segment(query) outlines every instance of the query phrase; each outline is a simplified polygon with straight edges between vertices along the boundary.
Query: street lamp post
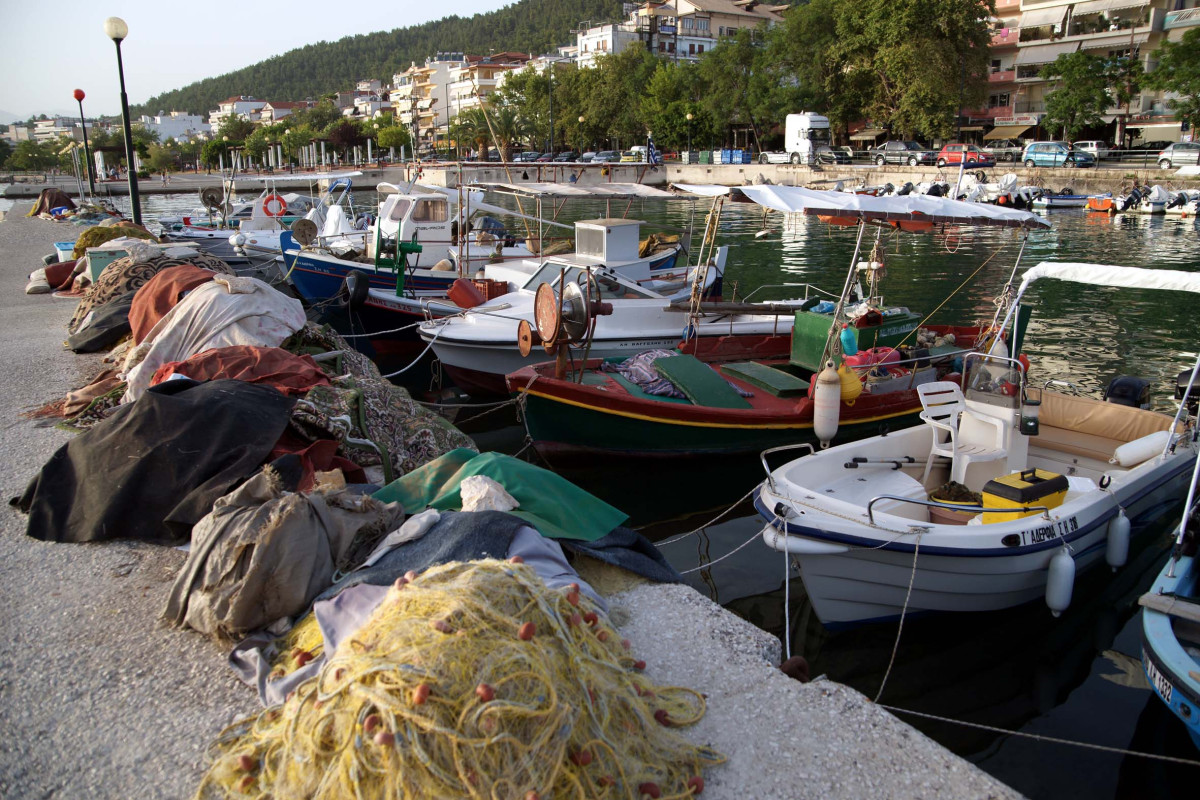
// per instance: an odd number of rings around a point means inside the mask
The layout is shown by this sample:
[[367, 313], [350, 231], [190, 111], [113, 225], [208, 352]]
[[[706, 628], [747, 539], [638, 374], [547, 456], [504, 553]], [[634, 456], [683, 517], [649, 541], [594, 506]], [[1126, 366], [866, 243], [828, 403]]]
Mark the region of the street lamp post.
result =
[[77, 88], [74, 92], [74, 97], [77, 101], [79, 105], [83, 135], [83, 141], [85, 152], [85, 159], [90, 193], [95, 196], [94, 174], [92, 160], [90, 154], [86, 128], [86, 121], [83, 113], [82, 102], [85, 97], [84, 91]]
[[127, 162], [127, 172], [133, 222], [138, 225], [142, 224], [136, 167], [134, 157], [134, 149], [127, 97], [124, 81], [121, 44], [128, 33], [128, 26], [120, 17], [110, 17], [105, 20], [104, 29], [106, 35], [114, 41], [116, 47], [119, 73], [121, 106]]
[[581, 142], [580, 155], [582, 155], [585, 150], [586, 144], [586, 138], [584, 134], [583, 127], [586, 120], [584, 116], [580, 115], [578, 118], [578, 122], [580, 126], [580, 132]]
[[688, 144], [687, 148], [689, 155], [689, 160], [691, 157], [690, 153], [691, 151], [691, 139], [693, 114], [689, 111], [686, 115], [687, 127], [687, 140]]

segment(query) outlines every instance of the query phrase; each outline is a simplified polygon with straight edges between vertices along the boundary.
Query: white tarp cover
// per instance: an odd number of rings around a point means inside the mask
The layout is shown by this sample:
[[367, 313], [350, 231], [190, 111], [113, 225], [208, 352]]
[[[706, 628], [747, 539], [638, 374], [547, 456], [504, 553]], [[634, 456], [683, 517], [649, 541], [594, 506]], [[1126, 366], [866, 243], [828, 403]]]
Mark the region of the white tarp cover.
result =
[[535, 196], [587, 199], [619, 199], [634, 198], [657, 199], [671, 199], [675, 196], [669, 192], [647, 185], [632, 183], [606, 183], [594, 185], [583, 185], [547, 182], [532, 182], [519, 184], [497, 183], [484, 183], [472, 185], [480, 188], [529, 196]]
[[1053, 62], [1061, 55], [1075, 52], [1079, 46], [1078, 42], [1064, 42], [1059, 43], [1021, 47], [1014, 61], [1014, 65], [1029, 65], [1048, 64]]
[[1081, 50], [1109, 50], [1120, 51], [1128, 49], [1132, 46], [1145, 44], [1149, 38], [1149, 33], [1142, 33], [1132, 35], [1126, 34], [1122, 35], [1118, 34], [1106, 37], [1084, 40], [1081, 45]]
[[[916, 221], [1035, 228], [1047, 228], [1051, 225], [1040, 217], [1027, 211], [918, 194], [879, 197], [842, 192], [770, 185], [735, 187], [755, 203], [785, 213], [854, 217], [866, 220], [899, 221]], [[701, 185], [693, 193], [712, 196], [718, 188], [728, 193], [729, 188]], [[676, 184], [676, 188], [686, 192], [694, 191], [691, 185]]]
[[1030, 284], [1041, 278], [1051, 278], [1094, 285], [1144, 289], [1160, 289], [1200, 293], [1200, 274], [1174, 270], [1151, 269], [1086, 263], [1042, 262], [1025, 272], [1017, 295], [1022, 296]]
[[1076, 3], [1073, 8], [1073, 18], [1083, 15], [1096, 14], [1112, 10], [1144, 7], [1150, 5], [1150, 0], [1092, 0], [1088, 2]]

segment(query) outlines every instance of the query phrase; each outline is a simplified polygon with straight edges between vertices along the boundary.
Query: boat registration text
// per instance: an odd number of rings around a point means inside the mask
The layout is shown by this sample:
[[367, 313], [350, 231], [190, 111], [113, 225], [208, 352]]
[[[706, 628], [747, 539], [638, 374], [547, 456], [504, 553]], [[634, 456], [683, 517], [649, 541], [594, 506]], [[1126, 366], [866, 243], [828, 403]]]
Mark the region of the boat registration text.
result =
[[1036, 544], [1068, 535], [1079, 529], [1076, 516], [1072, 516], [1029, 530], [1025, 530], [1020, 533], [1022, 545], [1031, 544]]
[[1149, 678], [1156, 691], [1160, 694], [1166, 704], [1169, 706], [1172, 700], [1173, 688], [1171, 684], [1158, 670], [1143, 648], [1142, 655], [1142, 660]]

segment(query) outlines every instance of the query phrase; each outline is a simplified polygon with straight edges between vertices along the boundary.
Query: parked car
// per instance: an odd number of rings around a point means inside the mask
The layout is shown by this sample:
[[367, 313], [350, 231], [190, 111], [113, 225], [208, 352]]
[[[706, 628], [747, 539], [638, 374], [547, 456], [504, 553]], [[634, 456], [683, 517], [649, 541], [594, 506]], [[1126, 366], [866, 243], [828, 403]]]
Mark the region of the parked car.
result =
[[535, 161], [542, 163], [546, 163], [554, 161], [555, 157], [554, 153], [547, 152], [540, 155]]
[[819, 145], [815, 150], [815, 158], [818, 164], [847, 164], [851, 163], [851, 158], [845, 153], [839, 149], [835, 149], [827, 145]]
[[882, 166], [886, 164], [906, 164], [910, 166], [925, 165], [931, 165], [935, 163], [936, 153], [913, 141], [892, 140], [886, 142], [874, 150], [873, 159], [876, 165]]
[[1004, 139], [1000, 139], [989, 142], [982, 147], [983, 152], [990, 154], [997, 161], [1015, 162], [1022, 156], [1024, 149], [1022, 143], [1016, 140]]
[[630, 150], [628, 151], [624, 151], [620, 153], [619, 161], [623, 163], [638, 163], [644, 160], [643, 156], [637, 152]]
[[577, 161], [579, 158], [579, 154], [573, 151], [563, 151], [554, 156], [553, 161], [561, 163], [568, 163]]
[[535, 162], [541, 157], [541, 153], [534, 151], [526, 151], [515, 155], [512, 159], [513, 162]]
[[1032, 142], [1027, 145], [1021, 159], [1026, 167], [1092, 167], [1096, 166], [1096, 160], [1091, 154], [1074, 150], [1068, 143], [1061, 141]]
[[609, 163], [618, 161], [621, 155], [616, 151], [609, 150], [607, 151], [599, 151], [592, 160], [592, 163]]
[[761, 151], [758, 156], [758, 163], [763, 164], [773, 164], [788, 163], [789, 158], [787, 152], [775, 151]]
[[1170, 169], [1183, 165], [1195, 165], [1200, 163], [1200, 143], [1192, 142], [1176, 142], [1165, 148], [1159, 153], [1157, 158], [1160, 169]]
[[938, 153], [936, 162], [938, 167], [955, 166], [963, 164], [970, 168], [995, 166], [996, 162], [992, 154], [986, 153], [974, 144], [955, 144], [946, 144]]
[[591, 163], [594, 159], [597, 153], [593, 151], [586, 151], [579, 156], [577, 160], [580, 163]]
[[1110, 148], [1107, 142], [1099, 140], [1087, 140], [1083, 141], [1075, 141], [1074, 146], [1075, 150], [1085, 152], [1090, 154], [1098, 161], [1106, 157], [1110, 153]]
[[856, 152], [852, 146], [834, 146], [832, 149], [836, 152], [844, 153], [851, 161], [855, 158]]

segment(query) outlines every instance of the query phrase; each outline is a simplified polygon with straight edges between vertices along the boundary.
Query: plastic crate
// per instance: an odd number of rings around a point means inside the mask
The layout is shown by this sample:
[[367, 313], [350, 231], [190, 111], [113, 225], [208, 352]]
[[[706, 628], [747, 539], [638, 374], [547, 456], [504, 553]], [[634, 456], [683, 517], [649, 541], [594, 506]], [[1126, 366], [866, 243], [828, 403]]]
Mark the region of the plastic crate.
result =
[[74, 242], [55, 242], [54, 247], [56, 251], [59, 262], [65, 262], [73, 259]]
[[502, 281], [483, 278], [485, 279], [473, 279], [473, 283], [483, 296], [487, 302], [509, 292], [509, 285], [507, 281]]

